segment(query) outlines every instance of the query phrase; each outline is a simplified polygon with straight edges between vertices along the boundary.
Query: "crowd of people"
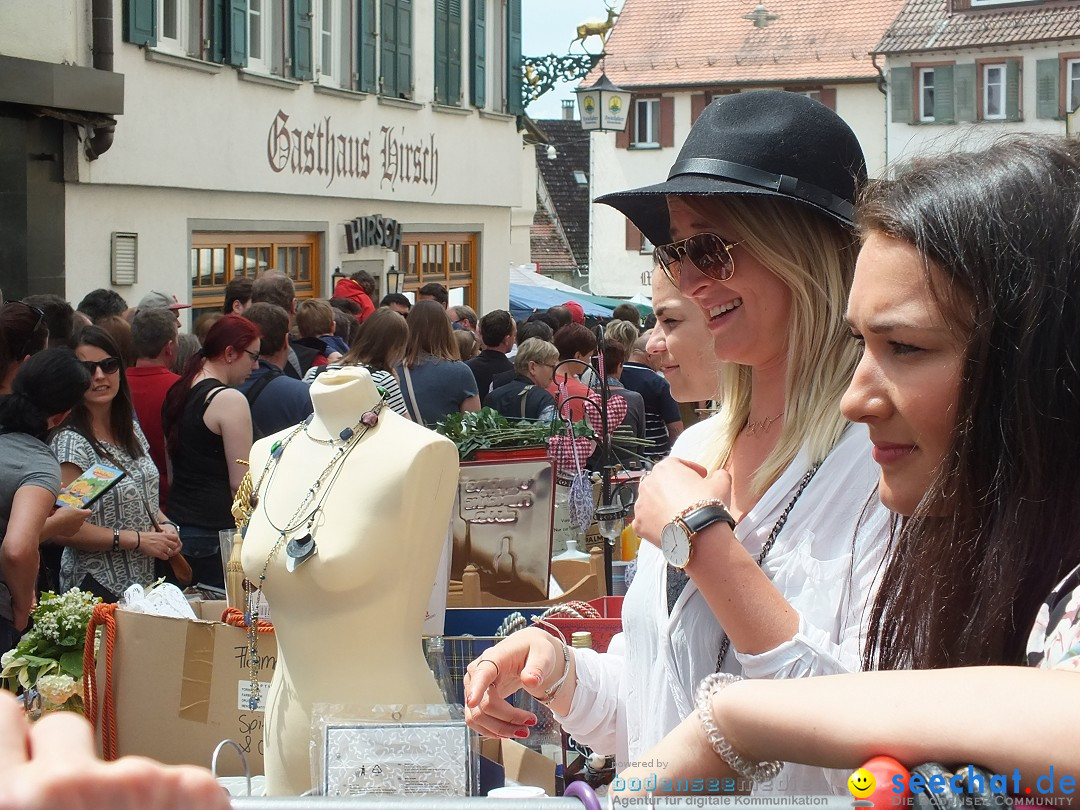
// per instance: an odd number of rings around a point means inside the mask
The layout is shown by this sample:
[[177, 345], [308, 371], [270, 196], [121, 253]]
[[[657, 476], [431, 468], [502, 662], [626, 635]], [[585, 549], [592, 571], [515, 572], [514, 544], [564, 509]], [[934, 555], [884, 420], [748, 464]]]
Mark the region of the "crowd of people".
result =
[[[33, 605], [39, 544], [62, 547], [59, 580], [114, 599], [118, 582], [152, 575], [151, 561], [183, 556], [201, 576], [222, 519], [254, 436], [303, 417], [302, 390], [328, 368], [362, 363], [387, 391], [391, 407], [423, 425], [486, 405], [513, 419], [579, 418], [598, 389], [626, 403], [621, 428], [637, 441], [622, 448], [652, 467], [640, 483], [633, 524], [642, 541], [622, 613], [623, 629], [605, 653], [575, 648], [537, 627], [515, 632], [469, 664], [465, 678], [466, 722], [488, 737], [526, 738], [538, 718], [504, 699], [522, 688], [547, 706], [573, 738], [616, 759], [618, 795], [694, 783], [790, 794], [844, 793], [849, 772], [876, 754], [892, 754], [909, 766], [936, 759], [1022, 776], [1012, 792], [1024, 795], [1042, 774], [1080, 774], [1072, 730], [1080, 719], [1070, 670], [1080, 670], [1080, 429], [1080, 143], [1048, 136], [1015, 135], [981, 149], [920, 159], [888, 179], [868, 181], [856, 136], [833, 111], [799, 94], [763, 90], [718, 98], [699, 115], [665, 183], [604, 196], [656, 246], [651, 322], [624, 310], [604, 327], [602, 344], [570, 303], [516, 323], [508, 311], [451, 307], [439, 285], [364, 307], [375, 286], [361, 274], [337, 286], [334, 299], [297, 307], [286, 277], [267, 272], [235, 291], [183, 364], [173, 297], [157, 293], [126, 316], [110, 291], [96, 291], [79, 305], [79, 325], [55, 324], [41, 297], [1, 307], [0, 445], [14, 460], [0, 479], [6, 524], [1, 553], [0, 643], [18, 638]], [[125, 468], [128, 488], [86, 510], [51, 508], [58, 488], [95, 460]], [[713, 416], [691, 425], [687, 417], [710, 400]], [[138, 391], [157, 397], [144, 417]]]

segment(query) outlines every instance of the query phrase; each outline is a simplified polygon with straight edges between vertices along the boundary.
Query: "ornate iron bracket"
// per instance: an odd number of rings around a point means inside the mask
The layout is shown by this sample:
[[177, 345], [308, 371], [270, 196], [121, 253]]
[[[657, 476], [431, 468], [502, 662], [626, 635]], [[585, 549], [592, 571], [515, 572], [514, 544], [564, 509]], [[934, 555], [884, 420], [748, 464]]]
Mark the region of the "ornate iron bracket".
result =
[[525, 106], [550, 90], [560, 81], [572, 81], [583, 78], [599, 63], [603, 54], [560, 55], [550, 54], [536, 57], [528, 56], [522, 58], [522, 102]]

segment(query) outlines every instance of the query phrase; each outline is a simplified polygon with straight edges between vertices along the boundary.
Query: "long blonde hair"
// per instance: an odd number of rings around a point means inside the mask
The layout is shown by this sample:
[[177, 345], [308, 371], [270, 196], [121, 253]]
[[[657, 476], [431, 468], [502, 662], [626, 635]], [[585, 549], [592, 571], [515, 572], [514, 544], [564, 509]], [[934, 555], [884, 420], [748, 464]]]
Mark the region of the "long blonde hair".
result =
[[[805, 207], [782, 200], [689, 196], [678, 199], [708, 221], [723, 219], [731, 229], [723, 236], [737, 240], [784, 283], [793, 296], [788, 334], [784, 421], [779, 441], [753, 476], [752, 487], [761, 495], [793, 461], [803, 446], [808, 448], [811, 465], [825, 459], [848, 425], [839, 408], [841, 399], [853, 375], [858, 358], [858, 347], [849, 335], [845, 314], [858, 246], [854, 233]], [[725, 465], [735, 441], [749, 419], [751, 394], [751, 367], [725, 362], [720, 371], [721, 407], [710, 423], [712, 427], [699, 461], [711, 471]]]

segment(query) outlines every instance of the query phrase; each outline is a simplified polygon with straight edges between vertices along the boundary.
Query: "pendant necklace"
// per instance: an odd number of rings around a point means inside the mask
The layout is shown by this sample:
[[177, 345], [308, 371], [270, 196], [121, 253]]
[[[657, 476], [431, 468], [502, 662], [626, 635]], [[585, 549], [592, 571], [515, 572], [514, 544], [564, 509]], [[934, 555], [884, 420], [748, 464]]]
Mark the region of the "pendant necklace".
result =
[[753, 436], [759, 433], [768, 433], [772, 425], [785, 414], [782, 412], [775, 416], [766, 418], [758, 421], [752, 421], [748, 418], [743, 430], [749, 435]]
[[[267, 462], [253, 491], [250, 501], [253, 508], [260, 502], [258, 492], [262, 482], [269, 472], [266, 488], [268, 492], [280, 460], [286, 448], [302, 430], [315, 443], [335, 446], [335, 452], [285, 526], [274, 524], [264, 501], [263, 512], [268, 522], [279, 536], [269, 552], [259, 576], [257, 585], [248, 584], [246, 623], [248, 628], [249, 666], [250, 690], [248, 700], [249, 709], [253, 711], [258, 707], [260, 692], [258, 677], [259, 663], [257, 651], [258, 625], [263, 589], [268, 569], [282, 546], [286, 544], [286, 568], [291, 573], [318, 552], [314, 537], [315, 523], [326, 497], [344, 466], [343, 462], [369, 430], [376, 425], [385, 399], [380, 399], [379, 403], [363, 414], [355, 428], [346, 427], [339, 435], [339, 439], [323, 440], [309, 435], [307, 428], [312, 416], [299, 425], [284, 439], [273, 444]], [[287, 538], [306, 523], [306, 532], [302, 538]], [[309, 511], [317, 495], [319, 499]]]

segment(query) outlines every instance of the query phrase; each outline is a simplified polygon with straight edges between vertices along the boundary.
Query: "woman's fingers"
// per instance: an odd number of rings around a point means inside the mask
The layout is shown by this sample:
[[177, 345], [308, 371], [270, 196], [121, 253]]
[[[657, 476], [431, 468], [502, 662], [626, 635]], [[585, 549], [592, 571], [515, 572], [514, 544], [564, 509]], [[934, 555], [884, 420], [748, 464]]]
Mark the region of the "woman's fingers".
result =
[[15, 697], [9, 692], [0, 689], [0, 783], [9, 778], [6, 774], [14, 767], [24, 764], [28, 758], [28, 743], [29, 725], [23, 709]]

